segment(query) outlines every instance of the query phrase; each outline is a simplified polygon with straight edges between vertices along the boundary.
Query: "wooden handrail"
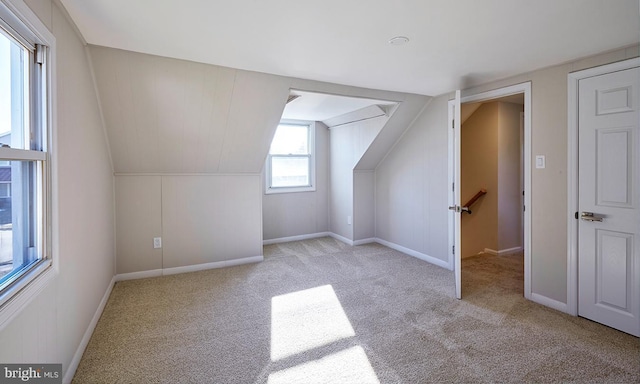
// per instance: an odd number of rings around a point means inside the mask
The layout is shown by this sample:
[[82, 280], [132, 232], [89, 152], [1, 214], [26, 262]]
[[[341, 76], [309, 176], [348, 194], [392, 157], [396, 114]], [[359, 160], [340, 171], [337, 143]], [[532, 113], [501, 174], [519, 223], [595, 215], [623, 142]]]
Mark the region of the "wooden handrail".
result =
[[472, 213], [470, 209], [469, 209], [479, 198], [487, 193], [486, 189], [480, 189], [463, 207], [467, 208], [465, 211], [470, 214]]

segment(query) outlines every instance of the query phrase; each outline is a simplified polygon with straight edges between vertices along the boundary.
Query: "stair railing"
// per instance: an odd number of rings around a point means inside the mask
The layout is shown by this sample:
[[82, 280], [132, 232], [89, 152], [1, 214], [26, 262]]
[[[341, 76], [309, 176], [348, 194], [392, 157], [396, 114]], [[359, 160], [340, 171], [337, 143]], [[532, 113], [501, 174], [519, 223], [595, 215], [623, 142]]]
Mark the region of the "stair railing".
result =
[[472, 212], [470, 208], [479, 198], [487, 193], [486, 189], [480, 189], [467, 203], [463, 205], [462, 211], [471, 214]]

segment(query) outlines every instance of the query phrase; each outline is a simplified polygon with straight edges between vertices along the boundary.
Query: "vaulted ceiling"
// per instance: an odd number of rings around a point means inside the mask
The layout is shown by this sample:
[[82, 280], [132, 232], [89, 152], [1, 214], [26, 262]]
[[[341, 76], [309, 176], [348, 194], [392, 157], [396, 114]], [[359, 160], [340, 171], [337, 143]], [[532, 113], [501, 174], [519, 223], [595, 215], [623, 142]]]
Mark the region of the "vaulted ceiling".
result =
[[[86, 40], [91, 44], [260, 72], [369, 88], [431, 95], [435, 95], [609, 50], [638, 43], [640, 38], [639, 0], [458, 0], [454, 1], [434, 0], [334, 0], [312, 1], [288, 0], [61, 0]], [[411, 40], [403, 45], [392, 45], [387, 42], [398, 34]]]

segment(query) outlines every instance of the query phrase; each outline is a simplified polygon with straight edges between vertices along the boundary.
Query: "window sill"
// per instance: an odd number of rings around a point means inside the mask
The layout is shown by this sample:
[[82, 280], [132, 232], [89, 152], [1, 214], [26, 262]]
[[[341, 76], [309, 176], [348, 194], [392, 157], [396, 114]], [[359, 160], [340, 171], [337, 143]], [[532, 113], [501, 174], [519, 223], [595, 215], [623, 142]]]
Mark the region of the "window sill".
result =
[[308, 192], [315, 192], [316, 190], [315, 186], [310, 186], [308, 187], [288, 187], [272, 188], [268, 188], [264, 191], [266, 195], [273, 194], [289, 193]]

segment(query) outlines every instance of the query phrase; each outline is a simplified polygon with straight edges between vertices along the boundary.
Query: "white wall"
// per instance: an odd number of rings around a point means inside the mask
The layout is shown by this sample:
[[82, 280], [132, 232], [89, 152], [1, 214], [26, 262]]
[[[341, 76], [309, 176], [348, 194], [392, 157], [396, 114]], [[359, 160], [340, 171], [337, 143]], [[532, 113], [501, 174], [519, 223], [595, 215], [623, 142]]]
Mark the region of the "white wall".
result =
[[367, 171], [355, 170], [353, 174], [354, 180], [353, 182], [354, 194], [353, 198], [354, 202], [354, 216], [353, 220], [354, 234], [354, 241], [371, 239], [375, 237], [375, 171]]
[[[262, 226], [260, 184], [262, 180], [259, 174], [251, 175], [220, 175], [165, 175], [161, 176], [127, 175], [116, 176], [117, 222], [117, 274], [150, 271], [262, 256]], [[162, 237], [162, 249], [153, 249], [153, 237]]]
[[[315, 122], [315, 155], [316, 177], [316, 190], [312, 192], [280, 193], [272, 194], [263, 194], [263, 239], [268, 240], [327, 232], [329, 228], [329, 208], [328, 201], [329, 179], [328, 175], [329, 153], [329, 130], [322, 122]], [[264, 172], [262, 177], [264, 181]]]
[[[532, 216], [531, 292], [560, 303], [567, 303], [567, 221], [571, 219], [567, 213], [567, 78], [569, 72], [639, 56], [639, 48], [635, 46], [522, 75], [463, 91], [464, 96], [528, 81], [532, 81], [532, 163], [535, 155], [546, 155], [546, 169], [532, 169], [532, 206], [528, 208]], [[447, 196], [450, 186], [447, 181], [447, 102], [452, 96], [448, 94], [436, 97], [378, 167], [376, 173], [376, 235], [380, 238], [443, 260], [448, 256], [446, 223], [449, 214], [447, 210]]]
[[447, 222], [448, 218], [447, 201], [450, 186], [448, 182], [447, 131], [447, 116], [448, 94], [433, 99], [376, 169], [376, 237], [401, 246], [443, 262], [448, 262], [449, 255]]
[[163, 268], [170, 268], [222, 261], [262, 256], [262, 224], [261, 215], [260, 174], [252, 175], [163, 176], [162, 183]]
[[57, 47], [56, 78], [57, 161], [58, 231], [58, 249], [59, 275], [23, 311], [0, 331], [0, 361], [7, 363], [41, 362], [62, 363], [65, 373], [114, 275], [114, 201], [112, 169], [89, 66], [82, 42], [55, 2], [46, 0], [27, 0], [28, 4], [55, 35]]
[[[330, 203], [329, 228], [331, 232], [350, 240], [354, 240], [354, 168], [365, 152], [386, 123], [389, 118], [385, 116], [351, 123], [335, 127], [330, 129], [330, 186], [329, 199]], [[351, 224], [348, 224], [348, 217], [351, 217]]]

